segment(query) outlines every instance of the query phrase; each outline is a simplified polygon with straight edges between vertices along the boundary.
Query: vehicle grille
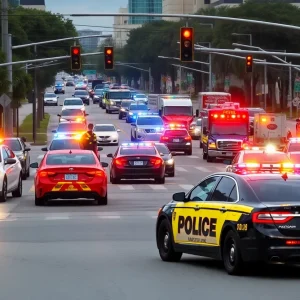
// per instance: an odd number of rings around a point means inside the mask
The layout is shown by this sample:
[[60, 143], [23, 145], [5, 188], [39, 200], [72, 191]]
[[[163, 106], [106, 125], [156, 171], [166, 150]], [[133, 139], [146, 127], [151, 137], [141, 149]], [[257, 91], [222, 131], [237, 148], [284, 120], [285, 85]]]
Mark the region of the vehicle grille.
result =
[[111, 136], [99, 136], [99, 138], [109, 138]]
[[242, 141], [218, 141], [217, 144], [217, 148], [220, 150], [230, 150], [237, 151], [241, 149], [242, 145]]
[[155, 133], [156, 132], [155, 129], [145, 129], [145, 132], [148, 133]]

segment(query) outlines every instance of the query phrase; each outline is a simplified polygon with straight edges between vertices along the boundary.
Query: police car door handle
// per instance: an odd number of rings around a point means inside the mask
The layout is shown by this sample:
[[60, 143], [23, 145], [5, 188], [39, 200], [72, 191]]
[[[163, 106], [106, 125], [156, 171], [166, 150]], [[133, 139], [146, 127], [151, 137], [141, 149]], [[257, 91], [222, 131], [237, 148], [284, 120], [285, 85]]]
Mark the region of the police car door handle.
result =
[[197, 211], [201, 209], [200, 208], [199, 206], [195, 206], [194, 209], [195, 210]]
[[226, 212], [228, 210], [224, 207], [223, 207], [219, 209], [221, 212]]

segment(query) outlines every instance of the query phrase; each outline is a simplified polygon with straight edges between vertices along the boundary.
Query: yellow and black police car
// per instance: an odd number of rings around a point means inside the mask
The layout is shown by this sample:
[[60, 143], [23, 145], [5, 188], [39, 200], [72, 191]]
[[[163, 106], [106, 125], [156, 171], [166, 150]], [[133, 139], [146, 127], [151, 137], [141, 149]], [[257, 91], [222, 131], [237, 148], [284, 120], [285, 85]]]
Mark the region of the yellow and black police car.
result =
[[254, 262], [287, 263], [300, 263], [300, 176], [284, 174], [254, 174], [242, 175], [224, 172], [212, 174], [205, 178], [188, 193], [181, 192], [173, 194], [173, 200], [159, 210], [156, 227], [156, 241], [160, 256], [163, 261], [179, 261], [184, 253], [208, 257], [223, 261], [226, 271], [232, 275], [239, 274], [245, 270], [244, 266], [248, 263]]

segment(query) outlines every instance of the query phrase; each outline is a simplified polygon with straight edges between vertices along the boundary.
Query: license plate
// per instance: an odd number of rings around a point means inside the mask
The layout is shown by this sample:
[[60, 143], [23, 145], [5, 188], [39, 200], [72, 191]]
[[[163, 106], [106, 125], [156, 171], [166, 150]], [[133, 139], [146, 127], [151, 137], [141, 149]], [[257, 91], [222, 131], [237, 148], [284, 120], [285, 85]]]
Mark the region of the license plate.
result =
[[143, 161], [134, 161], [134, 165], [137, 166], [143, 166]]
[[173, 142], [179, 142], [181, 140], [177, 139], [173, 139]]
[[78, 180], [78, 175], [76, 174], [66, 174], [65, 176], [65, 180], [75, 180], [73, 181]]
[[233, 156], [233, 152], [228, 152], [227, 151], [226, 156]]

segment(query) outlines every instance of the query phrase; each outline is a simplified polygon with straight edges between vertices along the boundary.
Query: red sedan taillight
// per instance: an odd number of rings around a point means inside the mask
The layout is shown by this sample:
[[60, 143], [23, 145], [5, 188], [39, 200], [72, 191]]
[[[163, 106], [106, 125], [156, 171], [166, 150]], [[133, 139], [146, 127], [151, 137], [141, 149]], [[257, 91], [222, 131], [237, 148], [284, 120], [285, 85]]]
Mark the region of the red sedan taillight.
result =
[[38, 173], [37, 176], [40, 177], [52, 177], [56, 175], [58, 173], [52, 172], [50, 172], [42, 171]]
[[115, 160], [116, 167], [117, 166], [125, 166], [126, 164], [126, 159], [122, 158], [119, 158]]

